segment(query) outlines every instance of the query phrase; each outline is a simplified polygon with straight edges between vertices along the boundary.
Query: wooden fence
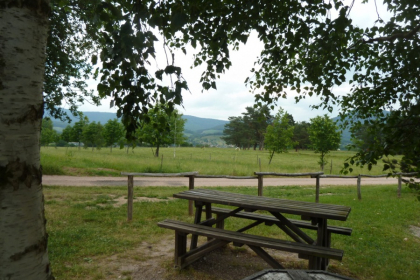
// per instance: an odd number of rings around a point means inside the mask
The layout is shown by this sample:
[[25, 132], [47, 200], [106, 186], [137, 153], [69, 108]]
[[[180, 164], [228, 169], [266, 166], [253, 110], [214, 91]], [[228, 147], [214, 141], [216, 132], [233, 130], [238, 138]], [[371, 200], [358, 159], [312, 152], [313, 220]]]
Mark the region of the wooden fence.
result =
[[263, 196], [263, 177], [266, 176], [273, 176], [294, 177], [298, 177], [309, 176], [316, 179], [316, 202], [319, 202], [319, 196], [320, 180], [320, 176], [324, 174], [323, 172], [305, 173], [284, 173], [264, 172], [254, 172], [255, 176], [256, 174], [258, 178], [258, 196]]
[[[189, 189], [194, 189], [194, 177], [199, 174], [195, 170], [194, 172], [176, 173], [128, 173], [122, 172], [121, 175], [126, 176], [128, 176], [128, 185], [127, 208], [127, 220], [130, 221], [132, 220], [133, 206], [133, 196], [134, 176], [155, 177], [188, 177], [189, 179]], [[189, 204], [189, 213], [192, 213], [193, 209], [192, 201], [190, 201]]]
[[[360, 174], [356, 176], [325, 175], [323, 172], [301, 173], [285, 173], [263, 172], [254, 172], [255, 176], [239, 176], [217, 175], [200, 175], [195, 171], [191, 172], [177, 173], [130, 173], [122, 172], [121, 175], [128, 176], [128, 187], [127, 210], [127, 220], [132, 221], [133, 205], [133, 196], [134, 176], [155, 177], [189, 177], [189, 190], [194, 189], [195, 178], [216, 178], [239, 179], [258, 179], [258, 196], [263, 196], [263, 180], [264, 176], [296, 177], [302, 177], [309, 176], [315, 179], [315, 201], [319, 203], [320, 183], [320, 178], [334, 178], [353, 179], [357, 178], [357, 189], [358, 199], [362, 200], [361, 189], [362, 177], [373, 178], [389, 177], [386, 175], [366, 175]], [[402, 177], [409, 177], [417, 175], [417, 173], [397, 173], [398, 177], [398, 185], [397, 194], [400, 198], [402, 182]], [[193, 201], [189, 201], [189, 215], [193, 215]]]

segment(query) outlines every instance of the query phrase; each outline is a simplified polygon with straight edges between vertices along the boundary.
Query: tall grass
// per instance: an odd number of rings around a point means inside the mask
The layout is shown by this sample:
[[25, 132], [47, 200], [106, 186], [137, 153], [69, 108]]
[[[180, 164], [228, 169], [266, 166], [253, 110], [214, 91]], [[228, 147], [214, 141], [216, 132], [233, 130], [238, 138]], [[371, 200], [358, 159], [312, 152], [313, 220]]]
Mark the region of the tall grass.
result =
[[[173, 173], [193, 171], [197, 171], [201, 174], [216, 175], [250, 176], [256, 171], [276, 172], [287, 173], [316, 172], [320, 171], [319, 156], [312, 151], [288, 151], [290, 153], [276, 154], [269, 165], [268, 152], [264, 151], [245, 150], [237, 151], [233, 149], [209, 148], [204, 149], [196, 148], [161, 148], [159, 158], [153, 156], [152, 148], [137, 148], [127, 151], [114, 148], [112, 152], [106, 148], [98, 150], [71, 148], [60, 148], [42, 147], [41, 152], [41, 162], [44, 174], [57, 175], [74, 175], [117, 176], [122, 172], [163, 173]], [[345, 160], [355, 153], [344, 151], [334, 151], [329, 154], [329, 163], [324, 169], [325, 174], [339, 174]], [[369, 174], [374, 175], [383, 174], [381, 166], [375, 166], [371, 171], [359, 168], [354, 168], [353, 174]]]
[[[156, 222], [169, 218], [192, 222], [193, 218], [187, 215], [187, 200], [164, 200], [160, 202], [135, 202], [133, 222], [126, 222], [126, 205], [113, 208], [114, 198], [126, 196], [126, 187], [64, 187], [46, 186], [44, 190], [46, 201], [47, 228], [49, 233], [49, 252], [53, 271], [57, 279], [116, 279], [115, 268], [112, 264], [112, 256], [117, 255], [126, 262], [133, 260], [138, 264], [148, 257], [133, 253], [133, 249], [145, 242], [158, 245], [163, 238], [173, 240], [173, 232], [157, 227]], [[354, 228], [352, 236], [333, 235], [332, 247], [345, 250], [342, 262], [332, 261], [329, 271], [360, 279], [392, 280], [397, 279], [420, 279], [420, 239], [411, 233], [409, 227], [414, 226], [420, 227], [420, 204], [408, 188], [404, 188], [400, 199], [396, 197], [395, 186], [371, 186], [364, 190], [363, 200], [359, 201], [354, 186], [349, 187], [330, 187], [321, 189], [321, 202], [350, 206], [352, 210], [347, 222], [332, 222], [332, 224]], [[267, 187], [266, 196], [306, 201], [314, 201], [313, 188], [290, 187]], [[174, 192], [185, 191], [187, 187], [139, 187], [135, 189], [135, 196], [170, 198]], [[260, 225], [251, 232], [253, 233], [279, 238], [279, 228]], [[249, 194], [256, 194], [256, 188], [236, 187], [227, 187], [219, 190]], [[238, 229], [244, 221], [230, 218], [226, 224], [227, 228]], [[159, 265], [165, 265], [159, 262], [172, 262], [172, 256], [168, 260], [158, 259]], [[191, 273], [191, 269], [181, 273]]]

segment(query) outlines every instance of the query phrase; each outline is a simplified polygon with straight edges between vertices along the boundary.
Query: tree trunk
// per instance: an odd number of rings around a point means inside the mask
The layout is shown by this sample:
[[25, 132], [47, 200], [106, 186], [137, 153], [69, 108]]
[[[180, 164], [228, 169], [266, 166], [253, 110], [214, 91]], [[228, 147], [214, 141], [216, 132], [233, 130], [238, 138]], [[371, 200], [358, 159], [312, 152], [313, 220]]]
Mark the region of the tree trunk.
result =
[[39, 144], [41, 124], [43, 113], [43, 82], [48, 24], [49, 1], [41, 0], [39, 1], [11, 1], [6, 5], [4, 0], [0, 2], [0, 279], [52, 279], [47, 249], [47, 237], [44, 212], [44, 202], [42, 188], [42, 176], [40, 164], [40, 148]]
[[156, 149], [155, 153], [155, 157], [159, 157], [159, 150], [160, 146], [158, 143]]
[[270, 165], [275, 152], [273, 150], [272, 152], [269, 159], [269, 165]]

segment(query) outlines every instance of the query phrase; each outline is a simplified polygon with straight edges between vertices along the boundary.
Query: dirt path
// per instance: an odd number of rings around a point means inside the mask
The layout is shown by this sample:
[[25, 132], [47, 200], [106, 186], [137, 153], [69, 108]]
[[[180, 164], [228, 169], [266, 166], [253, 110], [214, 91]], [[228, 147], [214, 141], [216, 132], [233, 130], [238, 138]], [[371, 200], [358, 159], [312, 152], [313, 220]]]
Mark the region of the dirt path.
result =
[[[127, 177], [83, 177], [69, 176], [43, 175], [43, 185], [70, 186], [127, 186]], [[134, 177], [134, 186], [188, 186], [188, 178], [184, 177]], [[204, 186], [208, 187], [227, 186], [257, 186], [257, 179], [237, 179], [215, 178], [195, 178], [195, 186], [201, 187]], [[287, 186], [291, 185], [296, 186], [300, 186], [315, 185], [315, 179], [307, 178], [289, 178], [279, 177], [277, 178], [264, 178], [264, 186]], [[321, 186], [342, 185], [357, 185], [357, 178], [348, 178], [344, 179], [340, 178], [321, 178], [320, 182]], [[387, 185], [398, 184], [398, 180], [395, 178], [362, 178], [362, 185]]]

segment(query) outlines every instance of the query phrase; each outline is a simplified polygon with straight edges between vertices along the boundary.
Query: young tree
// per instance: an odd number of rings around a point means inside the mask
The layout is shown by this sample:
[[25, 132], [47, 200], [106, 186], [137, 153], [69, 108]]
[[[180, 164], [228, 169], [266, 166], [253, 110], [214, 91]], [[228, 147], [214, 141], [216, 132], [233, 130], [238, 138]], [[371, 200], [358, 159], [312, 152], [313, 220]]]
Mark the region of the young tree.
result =
[[112, 119], [114, 120], [108, 120], [106, 124], [104, 126], [103, 133], [103, 137], [105, 141], [105, 145], [110, 146], [111, 153], [112, 151], [112, 147], [114, 144], [119, 142], [124, 135], [124, 128], [121, 122], [117, 119]]
[[68, 142], [72, 142], [72, 135], [73, 127], [69, 125], [67, 125], [63, 130], [60, 136], [60, 139], [68, 143]]
[[265, 144], [270, 153], [269, 156], [269, 164], [270, 164], [275, 153], [285, 153], [289, 151], [287, 150], [297, 143], [293, 142], [294, 128], [290, 119], [290, 115], [281, 108], [280, 108], [274, 119], [272, 124], [268, 125], [266, 134], [265, 135]]
[[140, 141], [144, 142], [156, 147], [154, 155], [158, 158], [161, 145], [168, 145], [174, 143], [181, 143], [186, 140], [183, 135], [184, 127], [186, 120], [182, 118], [182, 114], [175, 110], [168, 114], [167, 107], [168, 106], [159, 104], [148, 112], [148, 122], [144, 121], [140, 127], [138, 133]]
[[96, 146], [97, 149], [100, 149], [104, 142], [103, 133], [103, 126], [98, 122], [94, 121], [85, 126], [83, 131], [82, 134], [82, 140], [86, 149], [88, 146], [92, 146], [92, 152]]
[[323, 116], [319, 116], [311, 119], [311, 124], [309, 128], [309, 140], [310, 138], [312, 148], [314, 149], [315, 153], [320, 153], [320, 159], [319, 163], [323, 171], [326, 162], [325, 157], [331, 150], [336, 150], [339, 148], [341, 140], [341, 132], [336, 124], [326, 115]]

